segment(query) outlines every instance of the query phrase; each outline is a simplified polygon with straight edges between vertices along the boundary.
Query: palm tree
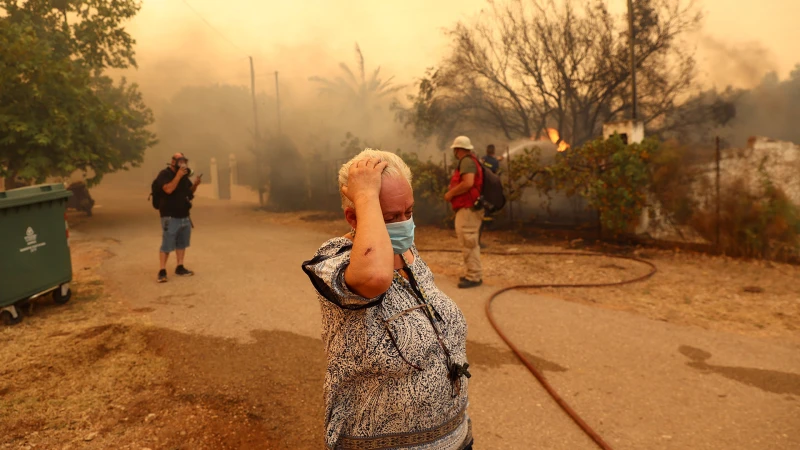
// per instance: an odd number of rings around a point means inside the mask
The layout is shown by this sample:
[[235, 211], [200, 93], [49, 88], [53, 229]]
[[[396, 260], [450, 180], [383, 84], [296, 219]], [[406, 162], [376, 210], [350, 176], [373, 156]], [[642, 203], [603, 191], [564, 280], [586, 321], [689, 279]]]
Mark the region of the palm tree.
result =
[[380, 79], [380, 66], [374, 70], [368, 79], [366, 75], [364, 56], [357, 42], [355, 48], [358, 67], [358, 77], [345, 62], [341, 62], [339, 66], [344, 74], [331, 79], [317, 76], [312, 77], [308, 79], [321, 85], [319, 89], [320, 94], [338, 97], [345, 101], [347, 107], [355, 107], [365, 113], [380, 106], [378, 101], [383, 100], [402, 89], [405, 86], [393, 84], [393, 76], [385, 80]]

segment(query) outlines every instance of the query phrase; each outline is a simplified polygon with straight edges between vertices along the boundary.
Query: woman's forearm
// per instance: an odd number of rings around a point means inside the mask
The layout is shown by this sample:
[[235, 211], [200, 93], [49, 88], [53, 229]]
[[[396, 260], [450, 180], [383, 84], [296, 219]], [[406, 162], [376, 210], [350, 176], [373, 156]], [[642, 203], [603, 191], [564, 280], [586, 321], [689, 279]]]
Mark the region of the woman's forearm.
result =
[[394, 254], [382, 214], [379, 201], [377, 197], [375, 198], [355, 199], [355, 208], [357, 216], [357, 229], [352, 250], [350, 263], [345, 272], [345, 281], [350, 289], [362, 296], [368, 298], [375, 298], [388, 290], [392, 282], [394, 267]]

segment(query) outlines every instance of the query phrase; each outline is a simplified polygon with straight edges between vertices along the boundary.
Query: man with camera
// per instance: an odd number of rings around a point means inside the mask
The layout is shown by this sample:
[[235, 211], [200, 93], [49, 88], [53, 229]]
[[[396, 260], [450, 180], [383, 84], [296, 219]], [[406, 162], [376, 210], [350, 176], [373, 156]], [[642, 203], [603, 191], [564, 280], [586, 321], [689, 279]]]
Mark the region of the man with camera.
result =
[[189, 212], [192, 206], [195, 191], [201, 182], [201, 174], [192, 183], [189, 179], [192, 173], [187, 164], [188, 160], [183, 153], [176, 153], [172, 158], [169, 166], [160, 172], [154, 183], [154, 187], [158, 189], [158, 203], [163, 234], [160, 252], [160, 270], [158, 274], [158, 282], [167, 282], [166, 264], [170, 253], [175, 250], [177, 258], [177, 266], [175, 274], [179, 276], [189, 276], [194, 275], [192, 271], [184, 267], [185, 252], [190, 243], [192, 224]]

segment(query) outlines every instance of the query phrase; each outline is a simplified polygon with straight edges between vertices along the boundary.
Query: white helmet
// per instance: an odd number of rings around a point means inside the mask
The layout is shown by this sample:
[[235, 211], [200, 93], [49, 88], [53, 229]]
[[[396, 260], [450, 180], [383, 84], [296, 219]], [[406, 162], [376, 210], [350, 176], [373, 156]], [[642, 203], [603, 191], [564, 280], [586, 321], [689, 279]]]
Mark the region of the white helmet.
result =
[[455, 149], [457, 148], [469, 150], [473, 150], [473, 147], [469, 138], [465, 136], [459, 136], [455, 138], [455, 139], [450, 149]]

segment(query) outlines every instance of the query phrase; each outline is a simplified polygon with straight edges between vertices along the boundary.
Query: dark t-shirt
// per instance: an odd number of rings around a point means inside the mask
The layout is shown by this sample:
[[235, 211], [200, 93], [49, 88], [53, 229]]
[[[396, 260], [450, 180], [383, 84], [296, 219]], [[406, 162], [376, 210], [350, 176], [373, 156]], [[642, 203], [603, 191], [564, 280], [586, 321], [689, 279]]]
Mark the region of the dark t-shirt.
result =
[[184, 176], [179, 182], [177, 187], [170, 195], [163, 191], [163, 186], [170, 183], [176, 177], [176, 173], [168, 167], [160, 172], [157, 178], [158, 184], [162, 190], [163, 194], [160, 210], [160, 216], [165, 217], [184, 218], [189, 217], [189, 211], [191, 207], [191, 201], [194, 196], [192, 190], [192, 184], [188, 176]]
[[484, 165], [485, 165], [490, 168], [490, 169], [493, 173], [497, 173], [499, 170], [500, 166], [499, 162], [495, 157], [490, 155], [487, 155], [482, 158], [483, 160]]

